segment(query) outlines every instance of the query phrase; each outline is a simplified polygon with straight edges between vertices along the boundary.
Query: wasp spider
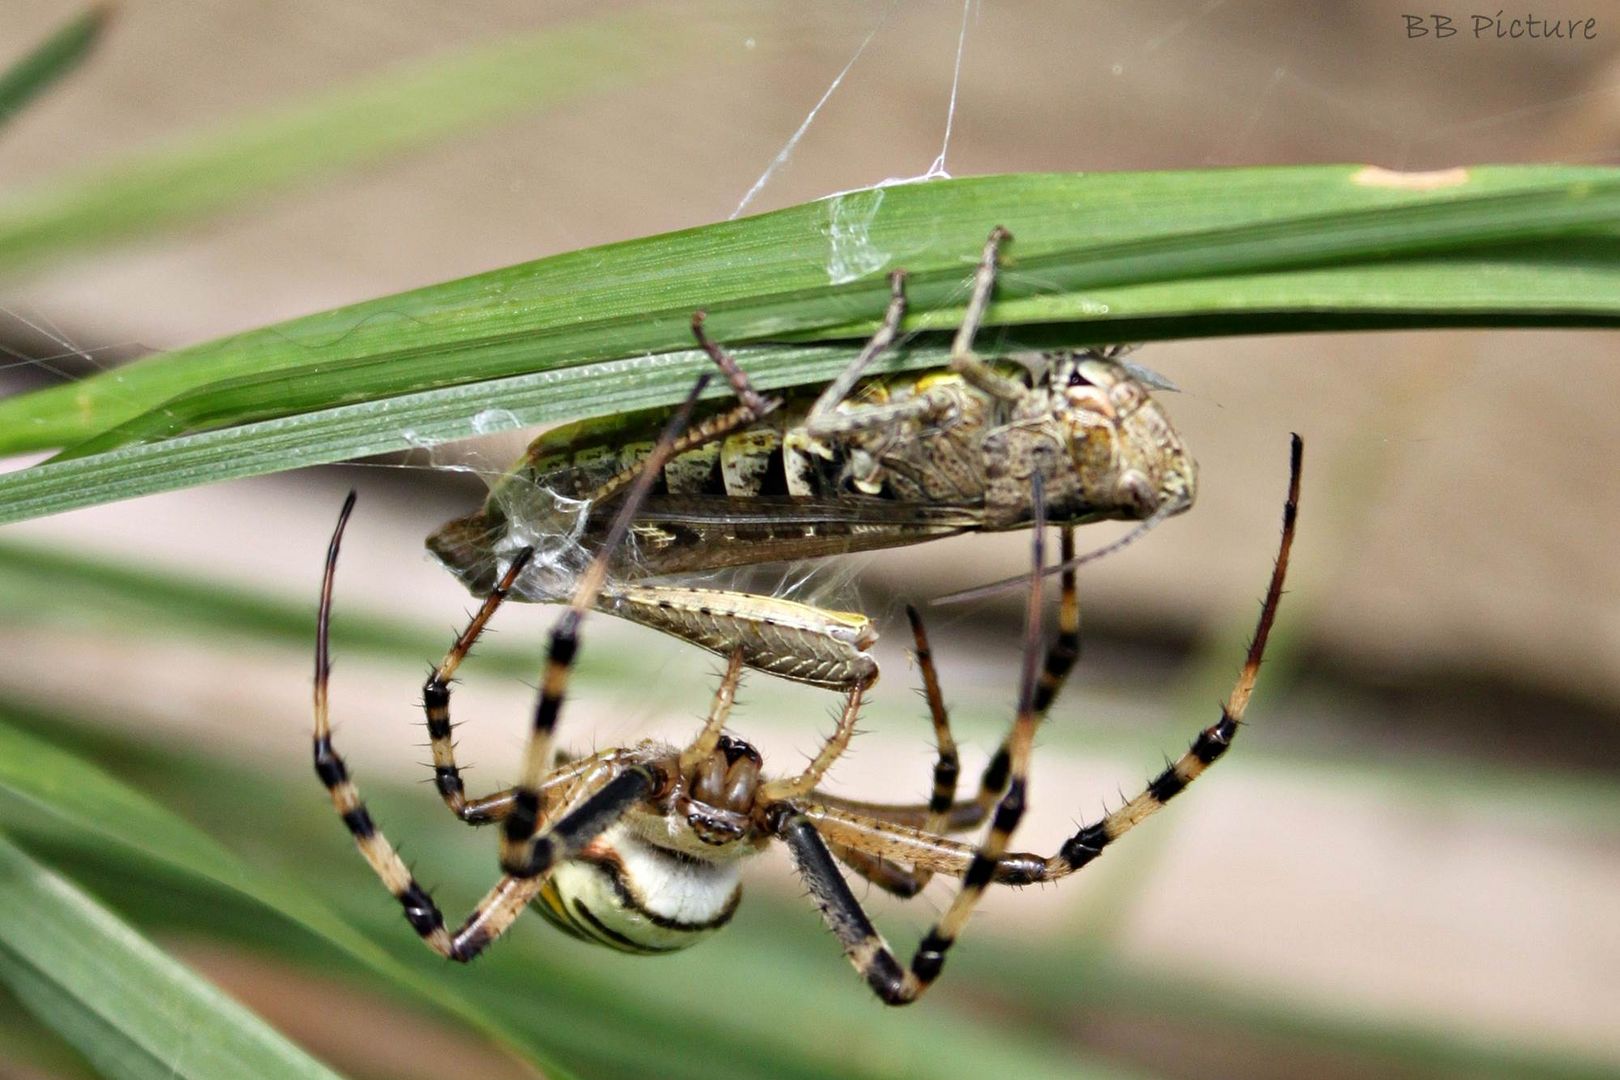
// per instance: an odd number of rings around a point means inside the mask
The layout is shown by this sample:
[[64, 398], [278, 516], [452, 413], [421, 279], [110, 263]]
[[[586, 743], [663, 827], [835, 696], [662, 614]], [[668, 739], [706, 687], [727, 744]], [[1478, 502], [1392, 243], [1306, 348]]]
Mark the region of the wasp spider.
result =
[[[864, 687], [850, 690], [836, 729], [803, 772], [768, 780], [756, 748], [724, 731], [743, 663], [735, 650], [704, 725], [685, 747], [649, 741], [559, 763], [552, 741], [583, 619], [602, 587], [611, 547], [621, 541], [652, 477], [673, 448], [696, 391], [628, 492], [615, 526], [550, 635], [547, 662], [518, 784], [487, 797], [468, 799], [453, 755], [447, 686], [523, 567], [523, 556], [511, 565], [424, 687], [438, 791], [449, 809], [468, 825], [499, 823], [501, 878], [454, 930], [373, 821], [331, 740], [327, 705], [329, 616], [339, 543], [355, 499], [349, 495], [328, 550], [319, 613], [315, 677], [314, 758], [316, 772], [362, 853], [427, 946], [450, 960], [470, 962], [532, 904], [551, 922], [579, 938], [636, 954], [682, 950], [725, 925], [738, 907], [740, 862], [780, 839], [850, 961], [885, 1003], [915, 1002], [932, 984], [986, 887], [1052, 881], [1076, 872], [1183, 789], [1226, 751], [1243, 719], [1281, 594], [1293, 535], [1302, 449], [1296, 436], [1279, 552], [1247, 659], [1218, 720], [1134, 799], [1072, 836], [1051, 856], [1007, 851], [1026, 804], [1032, 736], [1078, 653], [1078, 612], [1072, 568], [1062, 578], [1058, 636], [1039, 662], [1043, 522], [1036, 523], [1019, 706], [1009, 733], [982, 776], [975, 798], [956, 800], [958, 760], [922, 623], [911, 612], [919, 664], [938, 742], [932, 797], [925, 805], [888, 805], [853, 801], [822, 793], [817, 786], [852, 737]], [[961, 879], [954, 899], [904, 964], [876, 930], [839, 870], [838, 864], [901, 897], [916, 895], [935, 873]], [[989, 827], [977, 846], [950, 838], [989, 819]], [[1072, 559], [1073, 537], [1063, 530], [1064, 562]]]

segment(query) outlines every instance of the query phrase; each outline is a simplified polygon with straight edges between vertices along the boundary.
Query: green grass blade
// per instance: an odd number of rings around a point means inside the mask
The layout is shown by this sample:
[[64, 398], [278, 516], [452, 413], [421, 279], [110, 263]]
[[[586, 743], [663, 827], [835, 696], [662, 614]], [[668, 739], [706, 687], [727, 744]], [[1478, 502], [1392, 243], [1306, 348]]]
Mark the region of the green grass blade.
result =
[[49, 742], [26, 733], [0, 718], [0, 787], [62, 817], [77, 827], [106, 841], [128, 845], [149, 860], [207, 880], [260, 901], [368, 963], [384, 964], [383, 954], [316, 901], [283, 882], [258, 873], [200, 831], [90, 763]]
[[0, 128], [29, 102], [84, 61], [104, 30], [112, 11], [110, 4], [98, 4], [68, 22], [38, 46], [0, 73]]
[[297, 884], [255, 868], [187, 822], [69, 750], [31, 734], [0, 716], [0, 788], [65, 821], [75, 835], [92, 838], [98, 847], [123, 847], [134, 860], [232, 893], [313, 934], [328, 953], [334, 950], [387, 981], [391, 987], [436, 1006], [520, 1053], [540, 1068], [555, 1069], [542, 1047], [520, 1031], [492, 1022], [487, 1014], [473, 1010], [448, 987], [400, 963]]
[[105, 1077], [134, 1080], [247, 1076], [266, 1078], [336, 1078], [334, 1074], [283, 1038], [261, 1020], [171, 958], [77, 888], [0, 836], [0, 977], [35, 1014], [83, 1054]]
[[670, 69], [686, 45], [670, 43], [671, 35], [693, 35], [677, 21], [644, 11], [559, 26], [390, 71], [254, 118], [243, 118], [225, 130], [76, 175], [58, 178], [0, 203], [0, 274], [12, 273], [76, 251], [214, 214], [242, 201], [477, 129], [522, 112]]
[[[195, 815], [240, 838], [253, 833], [263, 806], [279, 806], [276, 829], [253, 836], [259, 859], [305, 881], [394, 954], [397, 962], [440, 985], [490, 1030], [510, 1033], [593, 1076], [667, 1076], [681, 1080], [776, 1077], [810, 1080], [900, 1080], [904, 1077], [953, 1075], [965, 1062], [1039, 1078], [1125, 1076], [1059, 1038], [1030, 1039], [966, 1012], [881, 1010], [855, 979], [807, 906], [795, 909], [792, 953], [781, 953], [764, 926], [728, 941], [728, 934], [670, 963], [652, 965], [571, 943], [536, 920], [525, 922], [470, 968], [446, 964], [425, 953], [345, 838], [317, 791], [227, 759], [208, 759], [107, 735], [56, 717], [17, 721], [71, 741], [84, 755], [115, 762], [141, 786], [164, 785]], [[239, 892], [222, 893], [197, 874], [160, 875], [128, 845], [108, 843], [72, 821], [37, 815], [17, 830], [31, 848], [49, 853], [146, 925], [267, 949], [329, 977], [338, 971], [382, 992], [399, 988], [285, 920], [268, 919]], [[471, 897], [489, 883], [494, 862], [487, 840], [447, 822], [440, 806], [417, 786], [368, 785], [368, 793], [396, 836], [416, 843], [445, 897]], [[824, 1035], [830, 1022], [849, 1040], [830, 1044]], [[455, 843], [430, 844], [448, 825]], [[692, 987], [712, 987], [712, 995], [694, 997]]]
[[[74, 437], [100, 421], [119, 423], [48, 465], [0, 477], [0, 522], [205, 482], [321, 463], [506, 428], [674, 402], [708, 361], [685, 346], [691, 310], [707, 306], [715, 333], [727, 342], [863, 332], [887, 295], [877, 264], [857, 281], [836, 281], [864, 253], [910, 269], [916, 328], [945, 330], [959, 318], [962, 284], [989, 220], [1007, 222], [1019, 233], [991, 322], [1019, 325], [1018, 339], [1048, 344], [1222, 333], [1433, 325], [1610, 325], [1620, 322], [1620, 170], [1543, 167], [1478, 169], [1467, 182], [1431, 190], [1368, 185], [1348, 166], [1187, 173], [994, 177], [864, 192], [754, 218], [568, 254], [298, 320], [130, 365], [109, 374], [0, 403], [0, 449], [20, 450]], [[848, 347], [743, 346], [739, 356], [765, 387], [825, 380], [843, 364]], [[930, 334], [893, 366], [934, 366], [943, 354]], [[181, 435], [227, 423], [237, 428]]]
[[[565, 254], [295, 320], [141, 361], [102, 376], [0, 403], [0, 452], [73, 445], [80, 456], [121, 444], [455, 385], [689, 348], [691, 312], [706, 307], [714, 335], [728, 343], [845, 338], [875, 326], [886, 299], [885, 269], [908, 269], [914, 329], [947, 329], [959, 318], [965, 281], [991, 223], [1009, 226], [1017, 236], [989, 321], [993, 324], [1058, 324], [1078, 341], [1115, 340], [1203, 332], [1210, 317], [1225, 316], [1225, 333], [1297, 328], [1303, 316], [1324, 327], [1363, 327], [1372, 316], [1413, 325], [1524, 321], [1620, 322], [1620, 290], [1612, 289], [1620, 272], [1620, 169], [1543, 166], [1478, 168], [1457, 183], [1427, 189], [1367, 181], [1368, 171], [1344, 165], [1184, 172], [983, 177], [858, 192], [761, 216]], [[1532, 286], [1544, 271], [1557, 282]]]

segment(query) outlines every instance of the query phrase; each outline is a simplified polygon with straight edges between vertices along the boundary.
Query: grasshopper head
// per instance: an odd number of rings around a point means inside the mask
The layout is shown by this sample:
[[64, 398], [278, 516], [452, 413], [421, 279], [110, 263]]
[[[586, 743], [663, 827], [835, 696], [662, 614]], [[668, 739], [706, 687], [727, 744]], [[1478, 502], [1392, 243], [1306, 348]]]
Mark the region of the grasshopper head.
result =
[[1083, 502], [1098, 516], [1130, 520], [1163, 519], [1190, 508], [1196, 495], [1196, 464], [1186, 452], [1177, 432], [1146, 384], [1124, 365], [1109, 357], [1093, 353], [1080, 353], [1066, 357], [1053, 368], [1051, 387], [1064, 426]]

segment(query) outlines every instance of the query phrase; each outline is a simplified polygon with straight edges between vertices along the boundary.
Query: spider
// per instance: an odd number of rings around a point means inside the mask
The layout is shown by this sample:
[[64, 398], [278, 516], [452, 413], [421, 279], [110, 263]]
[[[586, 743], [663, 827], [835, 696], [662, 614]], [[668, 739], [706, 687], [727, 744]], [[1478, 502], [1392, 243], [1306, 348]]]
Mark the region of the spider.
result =
[[[1040, 661], [1044, 526], [1039, 489], [1018, 709], [1005, 741], [982, 774], [976, 798], [957, 801], [958, 757], [922, 621], [910, 610], [917, 658], [938, 744], [931, 799], [924, 805], [890, 805], [853, 801], [821, 792], [817, 786], [853, 736], [864, 687], [850, 689], [836, 727], [806, 768], [794, 775], [766, 780], [759, 751], [724, 730], [744, 664], [741, 649], [733, 651], [705, 723], [684, 747], [649, 741], [559, 762], [552, 740], [585, 616], [603, 587], [609, 560], [682, 428], [704, 380], [700, 380], [630, 489], [609, 534], [550, 633], [547, 660], [517, 785], [483, 798], [467, 799], [454, 759], [448, 684], [523, 568], [524, 554], [512, 563], [425, 685], [424, 704], [441, 795], [451, 812], [470, 825], [501, 824], [500, 880], [454, 930], [374, 822], [332, 741], [328, 717], [329, 625], [337, 552], [356, 497], [346, 500], [327, 553], [318, 616], [314, 702], [314, 768], [360, 851], [429, 949], [453, 961], [470, 962], [533, 904], [545, 918], [576, 937], [635, 954], [679, 951], [725, 926], [738, 906], [740, 863], [780, 839], [821, 913], [855, 968], [883, 1002], [896, 1005], [917, 1001], [934, 983], [970, 914], [988, 887], [1054, 881], [1077, 871], [1184, 788], [1227, 750], [1245, 714], [1280, 598], [1295, 526], [1303, 447], [1296, 435], [1279, 549], [1248, 656], [1218, 720], [1132, 800], [1074, 834], [1051, 856], [1007, 851], [1026, 804], [1032, 736], [1078, 656], [1078, 609], [1073, 568], [1062, 575], [1059, 633]], [[955, 897], [904, 964], [875, 928], [839, 870], [838, 863], [885, 890], [906, 898], [918, 894], [935, 873], [961, 879]], [[989, 828], [976, 846], [950, 838], [989, 819]], [[1072, 552], [1072, 535], [1064, 530], [1065, 563]]]

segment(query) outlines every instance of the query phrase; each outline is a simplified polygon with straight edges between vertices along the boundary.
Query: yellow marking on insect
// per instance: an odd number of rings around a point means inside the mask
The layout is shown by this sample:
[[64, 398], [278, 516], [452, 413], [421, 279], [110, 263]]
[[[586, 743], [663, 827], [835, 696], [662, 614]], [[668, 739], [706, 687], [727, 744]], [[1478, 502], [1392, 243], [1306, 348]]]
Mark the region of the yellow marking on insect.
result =
[[771, 453], [780, 444], [781, 436], [775, 429], [766, 428], [745, 431], [726, 437], [721, 446], [720, 458], [726, 494], [733, 497], [759, 495], [763, 487]]
[[939, 386], [954, 385], [962, 385], [965, 381], [960, 375], [950, 372], [941, 371], [928, 373], [916, 379], [915, 384], [915, 392], [922, 393]]
[[715, 442], [706, 446], [695, 448], [673, 457], [665, 466], [664, 472], [669, 493], [678, 495], [699, 494], [704, 491], [721, 452], [721, 446]]

